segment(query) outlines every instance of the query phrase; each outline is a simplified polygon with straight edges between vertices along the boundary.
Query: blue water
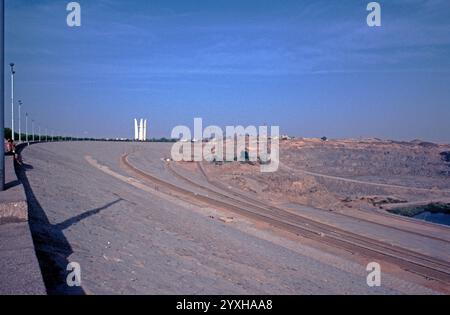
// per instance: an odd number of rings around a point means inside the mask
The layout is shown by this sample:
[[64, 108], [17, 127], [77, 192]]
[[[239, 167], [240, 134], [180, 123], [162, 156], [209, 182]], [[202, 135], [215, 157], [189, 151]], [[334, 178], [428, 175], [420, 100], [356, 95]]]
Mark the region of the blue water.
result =
[[424, 211], [414, 216], [414, 218], [419, 219], [430, 222], [435, 223], [446, 225], [450, 226], [450, 214], [442, 213], [433, 213], [428, 211]]

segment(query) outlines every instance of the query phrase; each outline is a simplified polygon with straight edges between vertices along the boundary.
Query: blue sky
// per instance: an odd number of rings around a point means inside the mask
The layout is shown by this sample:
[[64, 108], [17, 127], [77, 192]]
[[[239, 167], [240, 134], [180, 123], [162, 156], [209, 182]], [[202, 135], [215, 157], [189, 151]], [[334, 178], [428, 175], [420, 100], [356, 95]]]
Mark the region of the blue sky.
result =
[[[66, 6], [69, 1], [55, 0], [6, 0], [6, 62], [14, 61], [16, 65], [16, 98], [24, 101], [24, 109], [43, 127], [80, 136], [132, 137], [132, 119], [143, 117], [150, 120], [150, 137], [169, 136], [173, 127], [181, 124], [192, 126], [194, 117], [202, 117], [205, 125], [279, 125], [282, 133], [308, 137], [325, 135], [332, 138], [357, 137], [374, 137], [411, 140], [417, 138], [440, 142], [450, 142], [450, 2], [445, 0], [401, 0], [379, 1], [382, 7], [382, 27], [370, 29], [366, 23], [368, 1], [355, 0], [325, 1], [315, 0], [301, 1], [233, 0], [195, 1], [81, 0], [82, 27], [70, 29], [66, 24]], [[6, 123], [10, 124], [9, 77], [6, 73]]]

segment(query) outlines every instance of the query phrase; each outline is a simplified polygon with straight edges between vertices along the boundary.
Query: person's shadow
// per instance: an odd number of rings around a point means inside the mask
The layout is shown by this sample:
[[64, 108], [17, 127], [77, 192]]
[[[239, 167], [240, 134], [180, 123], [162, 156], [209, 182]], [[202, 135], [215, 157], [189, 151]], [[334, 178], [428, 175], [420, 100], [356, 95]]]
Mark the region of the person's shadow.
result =
[[26, 172], [33, 168], [29, 165], [22, 164], [22, 166], [16, 165], [16, 173], [25, 190], [29, 211], [29, 224], [36, 252], [46, 289], [48, 294], [55, 295], [84, 295], [85, 293], [82, 287], [72, 286], [68, 286], [66, 278], [72, 270], [66, 271], [67, 267], [70, 262], [68, 258], [74, 251], [62, 231], [84, 219], [85, 219], [102, 211], [123, 200], [120, 198], [101, 207], [87, 211], [58, 224], [51, 224], [44, 210], [37, 199], [27, 178]]
[[20, 181], [19, 180], [15, 180], [7, 183], [5, 183], [5, 190], [7, 190], [17, 186], [20, 185]]

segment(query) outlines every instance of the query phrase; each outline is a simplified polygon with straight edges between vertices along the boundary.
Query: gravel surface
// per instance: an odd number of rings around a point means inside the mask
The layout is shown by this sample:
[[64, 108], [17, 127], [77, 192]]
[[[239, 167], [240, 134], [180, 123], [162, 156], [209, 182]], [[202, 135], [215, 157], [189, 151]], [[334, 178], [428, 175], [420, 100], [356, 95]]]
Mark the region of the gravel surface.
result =
[[[25, 168], [20, 177], [25, 186], [30, 207], [30, 224], [48, 293], [53, 294], [357, 294], [434, 293], [424, 287], [383, 275], [381, 287], [371, 288], [367, 286], [365, 266], [321, 253], [300, 243], [283, 246], [258, 232], [252, 233], [223, 222], [212, 219], [198, 210], [137, 188], [107, 174], [89, 164], [85, 157], [90, 156], [113, 171], [123, 175], [130, 176], [119, 166], [119, 158], [124, 153], [140, 150], [146, 154], [147, 169], [162, 177], [166, 175], [160, 159], [169, 155], [170, 144], [147, 143], [143, 144], [128, 143], [73, 142], [39, 144], [33, 145], [23, 151]], [[68, 287], [65, 281], [67, 274], [66, 267], [69, 262], [78, 262], [81, 267], [82, 287]]]

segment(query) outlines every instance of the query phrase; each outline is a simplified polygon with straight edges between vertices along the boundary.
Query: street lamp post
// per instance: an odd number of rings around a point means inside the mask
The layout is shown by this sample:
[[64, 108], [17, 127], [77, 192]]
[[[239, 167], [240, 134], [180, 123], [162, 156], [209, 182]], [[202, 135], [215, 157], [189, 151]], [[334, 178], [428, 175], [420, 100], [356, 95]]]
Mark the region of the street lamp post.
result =
[[[0, 0], [0, 139], [4, 141], [4, 19], [4, 0]], [[5, 160], [4, 155], [4, 147], [3, 142], [0, 146], [0, 191], [3, 191], [5, 188], [5, 173], [4, 166]]]
[[28, 128], [28, 113], [26, 113], [26, 129], [25, 131], [26, 141], [29, 147], [29, 143]]
[[21, 100], [18, 101], [19, 105], [19, 118], [18, 116], [19, 120], [19, 142], [23, 141], [22, 140], [21, 127], [21, 110], [22, 104], [23, 104]]
[[32, 140], [34, 143], [35, 139], [34, 124], [34, 120], [32, 120]]
[[14, 68], [15, 63], [10, 63], [11, 73], [11, 129], [12, 133], [11, 137], [13, 141], [15, 140], [14, 125], [14, 77], [15, 73]]
[[41, 126], [39, 126], [39, 142], [41, 142]]

